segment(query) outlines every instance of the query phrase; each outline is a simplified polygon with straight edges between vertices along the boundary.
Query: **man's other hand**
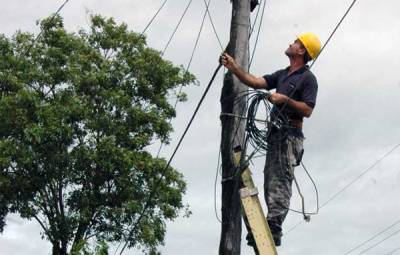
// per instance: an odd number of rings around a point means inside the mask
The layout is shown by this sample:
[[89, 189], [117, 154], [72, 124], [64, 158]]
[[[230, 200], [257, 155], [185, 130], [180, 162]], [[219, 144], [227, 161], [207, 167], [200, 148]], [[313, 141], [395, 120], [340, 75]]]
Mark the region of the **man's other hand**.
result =
[[274, 93], [270, 95], [268, 99], [271, 103], [276, 104], [281, 104], [286, 103], [289, 99], [286, 95], [278, 93]]

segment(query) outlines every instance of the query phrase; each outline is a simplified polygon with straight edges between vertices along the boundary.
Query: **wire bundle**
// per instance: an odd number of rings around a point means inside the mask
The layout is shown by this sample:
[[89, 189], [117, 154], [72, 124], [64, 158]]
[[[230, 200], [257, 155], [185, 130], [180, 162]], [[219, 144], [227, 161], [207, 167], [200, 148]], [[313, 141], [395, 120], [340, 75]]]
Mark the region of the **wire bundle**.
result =
[[[269, 92], [258, 91], [254, 91], [249, 93], [248, 103], [249, 103], [247, 114], [246, 122], [246, 126], [247, 140], [256, 150], [260, 151], [267, 151], [272, 143], [280, 142], [287, 137], [287, 130], [288, 124], [284, 117], [285, 116], [278, 111], [280, 110], [276, 108], [273, 110], [278, 112], [277, 116], [273, 116], [272, 112], [272, 105], [268, 102]], [[265, 120], [260, 120], [256, 118], [257, 113], [261, 103], [265, 108]], [[257, 121], [265, 124], [262, 128], [258, 128]], [[275, 132], [273, 136], [270, 136], [271, 132]]]
[[[268, 94], [264, 92], [256, 91], [249, 96], [248, 100], [249, 104], [247, 113], [246, 126], [247, 139], [254, 148], [258, 148], [265, 151], [268, 149], [267, 137], [270, 132], [269, 127], [267, 120], [268, 120], [271, 112], [271, 105], [267, 102], [267, 98]], [[266, 116], [265, 121], [265, 125], [262, 129], [258, 128], [256, 122], [260, 122], [262, 121], [257, 121], [256, 117], [259, 107], [261, 102], [265, 107], [265, 112]]]

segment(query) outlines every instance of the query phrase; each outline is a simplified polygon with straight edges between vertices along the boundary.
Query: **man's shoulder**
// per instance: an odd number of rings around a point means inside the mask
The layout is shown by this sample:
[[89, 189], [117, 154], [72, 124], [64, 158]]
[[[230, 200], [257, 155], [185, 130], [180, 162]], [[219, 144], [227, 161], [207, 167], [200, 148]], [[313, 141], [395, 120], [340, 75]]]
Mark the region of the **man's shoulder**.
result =
[[304, 77], [304, 80], [308, 83], [313, 83], [318, 84], [317, 79], [314, 73], [309, 69], [308, 69], [303, 73]]

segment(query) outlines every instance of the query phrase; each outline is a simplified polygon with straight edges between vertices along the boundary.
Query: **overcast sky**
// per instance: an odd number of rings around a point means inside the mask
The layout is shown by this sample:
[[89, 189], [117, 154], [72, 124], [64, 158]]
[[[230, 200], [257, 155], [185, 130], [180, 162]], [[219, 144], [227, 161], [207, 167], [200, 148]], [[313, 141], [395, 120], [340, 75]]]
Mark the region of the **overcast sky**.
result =
[[[321, 205], [354, 180], [400, 142], [400, 61], [400, 2], [396, 0], [364, 0], [358, 1], [313, 68], [319, 83], [319, 91], [316, 108], [311, 118], [305, 120], [304, 132], [306, 137], [304, 162], [318, 185]], [[309, 254], [342, 255], [400, 219], [400, 148], [398, 148], [322, 208], [319, 215], [312, 217], [311, 222], [302, 224], [283, 236], [283, 246], [278, 249], [280, 255]], [[161, 252], [166, 255], [187, 254], [195, 255], [214, 254], [218, 252], [220, 225], [214, 213], [214, 185], [220, 137], [219, 98], [222, 85], [222, 71], [218, 76], [172, 164], [183, 173], [189, 186], [185, 198], [193, 213], [190, 218], [181, 218], [168, 223], [166, 243]], [[319, 35], [323, 43], [353, 0], [268, 0], [255, 59], [250, 71], [257, 75], [262, 75], [287, 66], [289, 61], [283, 52], [299, 33], [311, 31]], [[61, 13], [69, 30], [74, 31], [88, 26], [88, 13], [99, 14], [115, 18], [119, 22], [126, 22], [131, 30], [141, 31], [164, 0], [107, 0], [70, 0]], [[188, 95], [189, 101], [178, 105], [177, 118], [173, 123], [175, 130], [170, 147], [164, 148], [161, 154], [165, 157], [169, 157], [217, 65], [217, 60], [221, 50], [211, 28], [207, 19], [191, 69], [201, 85], [183, 89]], [[1, 6], [0, 15], [1, 33], [11, 36], [16, 30], [37, 32], [36, 20], [43, 18], [56, 10], [65, 0], [0, 0]], [[50, 245], [40, 238], [40, 227], [34, 222], [28, 222], [15, 215], [7, 217], [7, 226], [0, 238], [0, 255], [21, 254], [47, 255], [51, 253]], [[165, 55], [176, 64], [187, 65], [205, 8], [203, 0], [194, 0]], [[146, 33], [149, 46], [162, 50], [189, 0], [170, 0]], [[224, 45], [228, 42], [231, 7], [229, 0], [212, 0], [210, 8], [218, 33]], [[391, 237], [363, 254], [400, 254], [400, 250], [390, 253], [400, 247], [400, 234]], [[315, 209], [315, 195], [310, 182], [301, 168], [296, 168], [296, 174], [306, 198], [308, 212]], [[359, 254], [400, 229], [400, 223], [350, 254]], [[263, 159], [259, 159], [251, 166], [257, 186], [262, 190], [262, 179]], [[289, 213], [284, 225], [285, 232], [303, 220], [301, 215]], [[294, 189], [291, 207], [301, 209], [299, 197]], [[217, 193], [217, 210], [220, 215], [220, 180], [218, 180]], [[254, 254], [250, 248], [242, 245], [242, 254]], [[135, 250], [124, 254], [138, 254]]]

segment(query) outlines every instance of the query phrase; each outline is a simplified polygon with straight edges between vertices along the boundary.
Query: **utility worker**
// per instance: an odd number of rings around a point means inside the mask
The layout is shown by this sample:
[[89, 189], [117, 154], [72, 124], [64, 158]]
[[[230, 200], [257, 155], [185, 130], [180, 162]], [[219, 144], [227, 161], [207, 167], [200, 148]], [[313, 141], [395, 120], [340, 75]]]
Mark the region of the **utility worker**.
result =
[[[303, 144], [304, 136], [302, 131], [303, 117], [310, 117], [315, 107], [318, 87], [317, 81], [314, 75], [309, 69], [307, 62], [316, 58], [320, 51], [321, 47], [320, 41], [316, 35], [312, 33], [306, 33], [301, 35], [289, 46], [285, 52], [289, 59], [290, 66], [286, 68], [264, 76], [260, 77], [255, 76], [247, 72], [237, 65], [234, 59], [226, 53], [221, 54], [220, 61], [229, 71], [235, 75], [246, 85], [255, 89], [265, 89], [269, 90], [276, 89], [276, 92], [271, 94], [268, 99], [274, 106], [271, 113], [272, 122], [278, 118], [285, 119], [286, 127], [279, 129], [271, 127], [267, 140], [269, 147], [266, 158], [266, 162], [264, 172], [264, 195], [268, 209], [267, 220], [273, 236], [276, 247], [281, 245], [282, 228], [282, 224], [288, 212], [292, 190], [292, 184], [294, 173], [294, 167], [300, 163], [303, 152]], [[251, 246], [255, 246], [254, 238], [250, 232], [246, 239]]]

